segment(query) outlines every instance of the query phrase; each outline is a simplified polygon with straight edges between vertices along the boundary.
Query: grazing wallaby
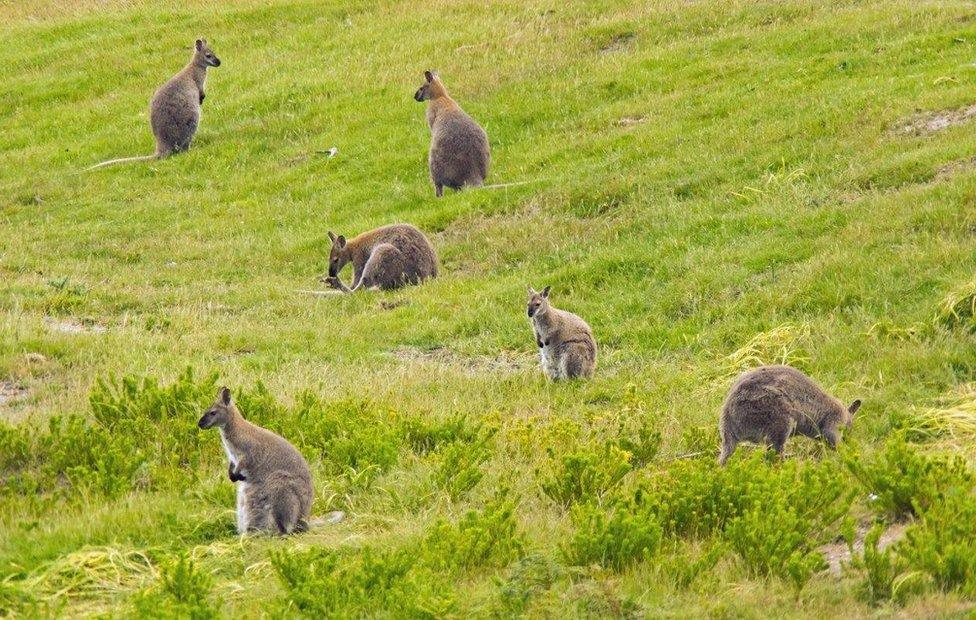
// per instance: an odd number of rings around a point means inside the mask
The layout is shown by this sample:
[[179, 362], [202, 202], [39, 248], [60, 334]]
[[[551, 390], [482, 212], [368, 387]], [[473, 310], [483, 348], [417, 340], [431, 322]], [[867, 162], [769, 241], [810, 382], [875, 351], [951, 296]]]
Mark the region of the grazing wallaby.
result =
[[[328, 234], [333, 244], [330, 252], [328, 277], [319, 277], [321, 281], [336, 289], [349, 293], [363, 287], [370, 289], [393, 289], [408, 284], [416, 284], [428, 278], [435, 278], [438, 273], [437, 257], [431, 244], [421, 231], [409, 224], [394, 224], [377, 228], [347, 240], [341, 235], [336, 235], [330, 230]], [[353, 263], [354, 275], [352, 288], [348, 288], [338, 277], [344, 265]]]
[[89, 168], [89, 170], [124, 162], [165, 158], [173, 153], [188, 150], [198, 127], [201, 114], [201, 106], [205, 97], [204, 88], [207, 68], [220, 66], [221, 62], [208, 45], [206, 39], [199, 39], [195, 42], [193, 55], [189, 64], [156, 91], [150, 102], [150, 122], [156, 142], [156, 152], [152, 155], [121, 158], [103, 162]]
[[554, 308], [549, 301], [550, 286], [546, 286], [541, 293], [535, 291], [532, 287], [528, 287], [528, 302], [527, 313], [533, 325], [536, 343], [539, 348], [542, 368], [546, 375], [553, 380], [568, 378], [591, 377], [595, 367], [597, 348], [591, 329], [585, 321], [575, 314]]
[[218, 427], [229, 462], [228, 475], [231, 481], [237, 483], [237, 527], [240, 534], [250, 531], [268, 531], [283, 534], [307, 530], [313, 495], [313, 489], [308, 465], [298, 450], [282, 437], [245, 420], [232, 400], [230, 391], [225, 387], [220, 390], [215, 402], [201, 417], [197, 425], [202, 429]]
[[838, 429], [842, 425], [850, 429], [854, 414], [862, 403], [857, 399], [848, 407], [825, 392], [809, 377], [791, 366], [772, 365], [752, 369], [740, 375], [733, 385], [721, 411], [720, 428], [722, 445], [718, 464], [724, 465], [741, 441], [767, 442], [782, 456], [786, 440], [795, 433], [814, 438], [823, 437], [831, 448], [835, 448], [840, 439]]
[[429, 156], [430, 173], [437, 197], [442, 196], [444, 186], [457, 190], [465, 186], [482, 186], [488, 173], [490, 154], [486, 133], [448, 94], [439, 77], [430, 71], [424, 71], [425, 81], [413, 96], [417, 102], [429, 101], [425, 115], [432, 134]]

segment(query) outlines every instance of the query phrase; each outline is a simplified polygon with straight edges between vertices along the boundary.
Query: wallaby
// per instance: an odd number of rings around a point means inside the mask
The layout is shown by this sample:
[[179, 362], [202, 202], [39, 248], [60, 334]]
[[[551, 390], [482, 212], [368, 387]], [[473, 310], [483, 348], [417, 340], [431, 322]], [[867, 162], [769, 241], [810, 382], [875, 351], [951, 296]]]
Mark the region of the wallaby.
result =
[[430, 173], [437, 197], [442, 197], [444, 186], [457, 190], [465, 186], [481, 187], [488, 173], [490, 152], [486, 133], [448, 94], [439, 77], [431, 71], [424, 71], [425, 81], [413, 96], [417, 102], [428, 101], [426, 117], [432, 136], [429, 158]]
[[156, 91], [150, 102], [150, 121], [156, 144], [156, 152], [152, 155], [121, 158], [103, 162], [89, 168], [89, 170], [124, 162], [161, 159], [173, 153], [189, 150], [200, 120], [202, 104], [205, 98], [204, 88], [207, 68], [220, 66], [221, 62], [208, 45], [206, 39], [196, 39], [193, 55], [189, 64]]
[[528, 302], [527, 313], [533, 325], [536, 342], [540, 352], [541, 365], [544, 372], [552, 381], [567, 378], [587, 378], [592, 376], [596, 362], [597, 346], [589, 325], [577, 315], [553, 307], [549, 300], [550, 286], [546, 286], [541, 293], [535, 291], [532, 287], [528, 287]]
[[741, 441], [766, 442], [782, 457], [786, 441], [791, 435], [799, 434], [812, 438], [823, 437], [831, 448], [835, 448], [840, 439], [838, 430], [841, 425], [850, 428], [861, 401], [857, 400], [847, 406], [825, 392], [809, 377], [793, 367], [781, 365], [757, 367], [740, 375], [733, 385], [722, 409], [720, 423], [721, 443], [720, 466], [725, 464]]
[[218, 428], [229, 460], [228, 477], [237, 484], [237, 530], [242, 534], [251, 531], [268, 531], [280, 534], [288, 534], [307, 530], [313, 494], [310, 471], [305, 460], [295, 447], [279, 435], [251, 423], [244, 419], [232, 399], [230, 391], [224, 386], [213, 405], [203, 414], [197, 425], [202, 429]]
[[[369, 289], [393, 289], [408, 284], [416, 284], [428, 278], [435, 278], [438, 273], [438, 262], [433, 246], [420, 230], [409, 224], [391, 224], [366, 232], [348, 240], [343, 236], [328, 232], [333, 245], [330, 252], [328, 277], [320, 276], [319, 280], [343, 292], [350, 293], [362, 287]], [[348, 288], [338, 277], [342, 269], [351, 261], [353, 265], [354, 275], [352, 288]]]

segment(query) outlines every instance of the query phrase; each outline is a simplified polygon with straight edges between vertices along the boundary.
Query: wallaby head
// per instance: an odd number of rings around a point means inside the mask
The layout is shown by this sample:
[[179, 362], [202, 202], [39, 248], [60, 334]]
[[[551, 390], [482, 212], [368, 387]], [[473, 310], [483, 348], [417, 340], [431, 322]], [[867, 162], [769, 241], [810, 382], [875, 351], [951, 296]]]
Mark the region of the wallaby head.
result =
[[528, 317], [532, 318], [536, 316], [540, 316], [549, 310], [550, 305], [548, 299], [551, 287], [547, 286], [540, 292], [535, 291], [530, 285], [528, 288], [528, 296], [527, 313]]
[[206, 39], [196, 39], [194, 49], [194, 63], [199, 66], [204, 67], [217, 67], [221, 64], [220, 60], [209, 46]]
[[228, 388], [222, 387], [213, 405], [203, 414], [198, 423], [199, 428], [203, 429], [207, 429], [215, 427], [224, 428], [236, 413], [236, 409], [233, 403], [231, 393]]
[[861, 400], [857, 399], [852, 402], [846, 410], [843, 422], [846, 426], [846, 428], [850, 429], [853, 423], [854, 414], [857, 412], [861, 405]]
[[438, 75], [430, 70], [424, 72], [425, 81], [415, 93], [414, 99], [419, 102], [434, 99], [447, 94], [446, 90]]
[[330, 252], [329, 263], [329, 277], [337, 277], [347, 263], [351, 260], [350, 252], [347, 245], [347, 241], [343, 235], [336, 235], [330, 230], [328, 234], [333, 244]]

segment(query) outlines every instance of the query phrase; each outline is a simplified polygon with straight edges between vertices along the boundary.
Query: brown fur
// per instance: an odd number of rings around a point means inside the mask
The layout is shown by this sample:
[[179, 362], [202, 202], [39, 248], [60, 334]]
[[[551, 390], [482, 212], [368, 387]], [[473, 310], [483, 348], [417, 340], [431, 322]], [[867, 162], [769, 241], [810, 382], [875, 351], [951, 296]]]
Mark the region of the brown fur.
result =
[[555, 308], [549, 302], [550, 287], [547, 286], [540, 294], [529, 287], [527, 313], [532, 323], [543, 371], [552, 381], [567, 378], [588, 378], [592, 376], [596, 362], [597, 346], [590, 327], [585, 321], [575, 314]]
[[308, 465], [298, 450], [282, 437], [245, 420], [236, 407], [227, 388], [222, 388], [215, 402], [199, 420], [198, 425], [203, 429], [218, 427], [230, 462], [228, 472], [230, 480], [237, 483], [237, 522], [239, 534], [251, 531], [268, 531], [283, 534], [306, 530], [313, 497], [313, 489]]
[[723, 406], [720, 422], [722, 446], [719, 462], [723, 466], [741, 441], [769, 443], [781, 456], [787, 439], [792, 435], [799, 434], [813, 438], [823, 437], [833, 449], [840, 440], [839, 427], [851, 427], [854, 414], [861, 404], [858, 399], [846, 408], [840, 401], [826, 393], [809, 376], [790, 366], [775, 365], [761, 367], [745, 372], [737, 378]]
[[490, 151], [486, 133], [449, 95], [439, 77], [429, 71], [425, 71], [425, 83], [419, 88], [414, 97], [418, 101], [428, 101], [426, 117], [432, 136], [429, 158], [430, 173], [437, 197], [442, 196], [444, 186], [457, 190], [465, 186], [482, 187], [487, 176], [490, 162]]
[[[330, 253], [328, 277], [319, 278], [334, 288], [351, 293], [359, 288], [393, 289], [409, 284], [416, 284], [428, 278], [435, 278], [438, 273], [438, 263], [434, 248], [421, 231], [409, 224], [394, 224], [373, 229], [347, 241], [344, 236], [328, 232], [333, 244]], [[338, 277], [343, 268], [349, 263], [353, 264], [354, 275], [352, 288], [346, 287]]]
[[201, 115], [201, 106], [205, 97], [206, 68], [220, 66], [220, 61], [208, 45], [205, 39], [199, 39], [195, 42], [193, 55], [188, 65], [159, 88], [150, 101], [150, 121], [156, 144], [155, 155], [123, 158], [105, 161], [88, 169], [93, 169], [123, 162], [165, 158], [174, 153], [188, 150], [198, 127]]

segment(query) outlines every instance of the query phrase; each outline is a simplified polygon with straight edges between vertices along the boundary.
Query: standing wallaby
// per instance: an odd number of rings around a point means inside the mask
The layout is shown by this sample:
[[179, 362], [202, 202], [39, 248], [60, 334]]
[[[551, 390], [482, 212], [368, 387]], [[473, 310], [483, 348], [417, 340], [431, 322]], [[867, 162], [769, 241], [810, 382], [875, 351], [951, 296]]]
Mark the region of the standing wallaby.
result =
[[555, 308], [549, 302], [550, 286], [546, 286], [541, 293], [535, 291], [532, 287], [528, 287], [528, 302], [527, 313], [533, 325], [536, 342], [540, 352], [542, 370], [552, 381], [567, 378], [587, 378], [592, 376], [595, 367], [597, 348], [591, 329], [585, 321], [575, 314]]
[[735, 450], [739, 441], [768, 442], [781, 457], [786, 441], [793, 433], [813, 438], [823, 437], [831, 448], [835, 448], [840, 439], [838, 429], [842, 425], [850, 429], [854, 414], [862, 403], [858, 399], [846, 407], [838, 400], [825, 392], [809, 377], [791, 366], [772, 365], [752, 369], [740, 375], [734, 383], [722, 409], [720, 423], [722, 446], [718, 464], [724, 465]]
[[230, 391], [225, 387], [220, 390], [216, 400], [200, 419], [198, 425], [201, 429], [218, 428], [229, 460], [228, 477], [237, 484], [237, 527], [240, 534], [250, 531], [268, 531], [284, 534], [306, 530], [313, 497], [313, 489], [308, 465], [298, 450], [282, 437], [245, 420], [232, 400]]
[[[370, 289], [393, 289], [408, 284], [416, 284], [428, 278], [435, 278], [438, 273], [438, 263], [434, 248], [421, 231], [409, 224], [391, 224], [363, 233], [350, 240], [341, 235], [336, 235], [330, 230], [328, 234], [333, 244], [330, 252], [328, 277], [319, 277], [321, 281], [336, 289], [349, 293], [363, 287]], [[348, 288], [338, 277], [344, 265], [353, 263], [354, 275], [352, 288]]]
[[156, 142], [156, 154], [109, 160], [90, 167], [89, 170], [124, 162], [165, 158], [173, 153], [189, 150], [200, 120], [202, 103], [205, 97], [204, 89], [207, 67], [219, 67], [221, 62], [210, 48], [205, 39], [197, 39], [194, 46], [194, 53], [189, 64], [156, 91], [150, 103], [150, 122]]
[[485, 132], [448, 94], [439, 77], [430, 71], [424, 71], [425, 81], [413, 96], [417, 102], [429, 101], [425, 115], [432, 134], [429, 156], [430, 173], [437, 197], [442, 196], [444, 186], [457, 190], [465, 186], [482, 186], [488, 173], [490, 154], [487, 136]]

